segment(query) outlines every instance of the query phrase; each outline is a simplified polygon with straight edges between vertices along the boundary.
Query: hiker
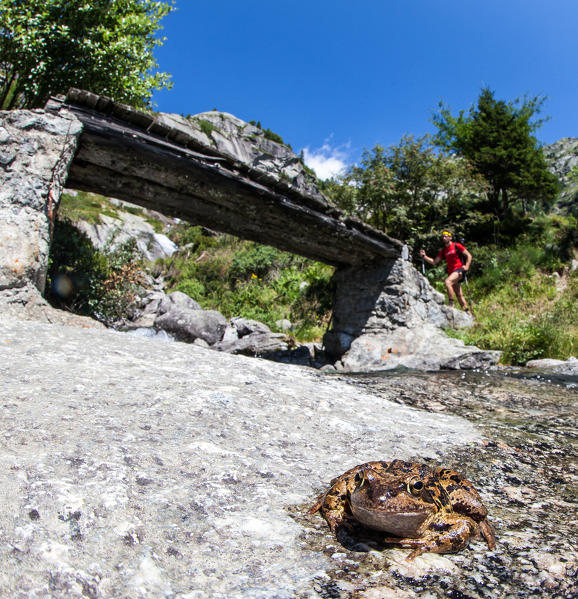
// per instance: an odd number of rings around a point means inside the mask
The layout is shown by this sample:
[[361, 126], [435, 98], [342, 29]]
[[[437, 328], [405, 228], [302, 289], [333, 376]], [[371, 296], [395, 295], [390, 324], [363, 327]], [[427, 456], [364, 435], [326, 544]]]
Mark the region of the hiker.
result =
[[[465, 277], [470, 267], [472, 256], [462, 244], [452, 241], [452, 234], [447, 231], [442, 231], [442, 241], [444, 246], [439, 252], [435, 259], [428, 257], [423, 249], [420, 250], [420, 256], [427, 262], [435, 266], [444, 258], [446, 259], [448, 277], [446, 278], [445, 283], [449, 299], [449, 306], [453, 307], [456, 296], [459, 303], [466, 313], [471, 313], [462, 291], [461, 284]], [[465, 264], [461, 261], [465, 257]]]

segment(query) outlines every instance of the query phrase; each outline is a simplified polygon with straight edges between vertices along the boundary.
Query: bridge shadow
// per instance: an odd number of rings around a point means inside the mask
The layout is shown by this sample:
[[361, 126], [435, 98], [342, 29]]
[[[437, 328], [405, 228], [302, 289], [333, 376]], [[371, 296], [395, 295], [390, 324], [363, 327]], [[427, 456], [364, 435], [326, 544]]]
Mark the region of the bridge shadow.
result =
[[396, 311], [391, 309], [393, 304], [399, 303], [398, 309], [403, 309], [403, 300], [398, 283], [399, 274], [395, 266], [398, 259], [381, 259], [363, 266], [341, 267], [336, 270], [333, 280], [335, 291], [331, 329], [325, 334], [323, 342], [329, 356], [337, 358], [342, 356], [349, 348], [354, 339], [366, 331], [371, 324], [372, 318], [379, 318]]

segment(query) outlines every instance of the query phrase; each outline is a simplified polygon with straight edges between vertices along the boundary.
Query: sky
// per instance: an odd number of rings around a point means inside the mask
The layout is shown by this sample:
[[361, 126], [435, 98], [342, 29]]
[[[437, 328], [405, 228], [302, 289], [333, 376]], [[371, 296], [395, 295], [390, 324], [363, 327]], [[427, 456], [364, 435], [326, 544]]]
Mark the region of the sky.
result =
[[578, 0], [222, 0], [216, 1], [176, 0], [176, 10], [162, 20], [165, 44], [154, 51], [160, 70], [172, 74], [173, 89], [155, 92], [153, 99], [157, 111], [188, 115], [215, 109], [230, 113], [246, 121], [256, 121], [280, 135], [324, 179], [359, 161], [363, 151], [379, 144], [386, 147], [398, 143], [405, 134], [419, 137], [436, 131], [431, 119], [442, 100], [454, 115], [473, 106], [483, 86], [492, 89], [497, 99], [511, 101], [524, 96], [546, 96], [541, 116], [550, 118], [535, 134], [540, 142], [548, 145], [564, 137], [578, 137]]

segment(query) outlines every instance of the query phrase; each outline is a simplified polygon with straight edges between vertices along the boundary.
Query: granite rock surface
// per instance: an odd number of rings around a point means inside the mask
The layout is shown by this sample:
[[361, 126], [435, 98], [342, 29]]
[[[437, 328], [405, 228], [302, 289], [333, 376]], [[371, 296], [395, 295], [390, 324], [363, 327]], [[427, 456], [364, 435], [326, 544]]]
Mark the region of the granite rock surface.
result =
[[[475, 427], [460, 417], [434, 415], [375, 397], [334, 376], [297, 367], [215, 352], [182, 343], [163, 343], [107, 330], [92, 330], [5, 319], [0, 320], [0, 395], [2, 403], [0, 470], [0, 596], [18, 598], [149, 598], [323, 597], [337, 559], [303, 541], [307, 526], [324, 530], [323, 521], [305, 512], [330, 479], [347, 468], [367, 460], [418, 457], [440, 459], [448, 448], [481, 441]], [[446, 558], [433, 557], [434, 563], [452, 565]]]

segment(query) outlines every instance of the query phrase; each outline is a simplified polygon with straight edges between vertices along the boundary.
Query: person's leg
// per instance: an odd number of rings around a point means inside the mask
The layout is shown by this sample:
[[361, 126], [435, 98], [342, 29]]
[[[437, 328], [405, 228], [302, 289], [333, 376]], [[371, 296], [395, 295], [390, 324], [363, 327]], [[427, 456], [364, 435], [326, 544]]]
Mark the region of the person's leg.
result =
[[455, 284], [459, 279], [459, 273], [454, 271], [446, 278], [445, 283], [446, 289], [448, 294], [449, 302], [449, 306], [453, 306], [455, 299], [456, 295], [455, 288]]
[[454, 291], [460, 305], [465, 311], [469, 311], [469, 308], [466, 300], [464, 296], [460, 281], [459, 278], [454, 285]]

